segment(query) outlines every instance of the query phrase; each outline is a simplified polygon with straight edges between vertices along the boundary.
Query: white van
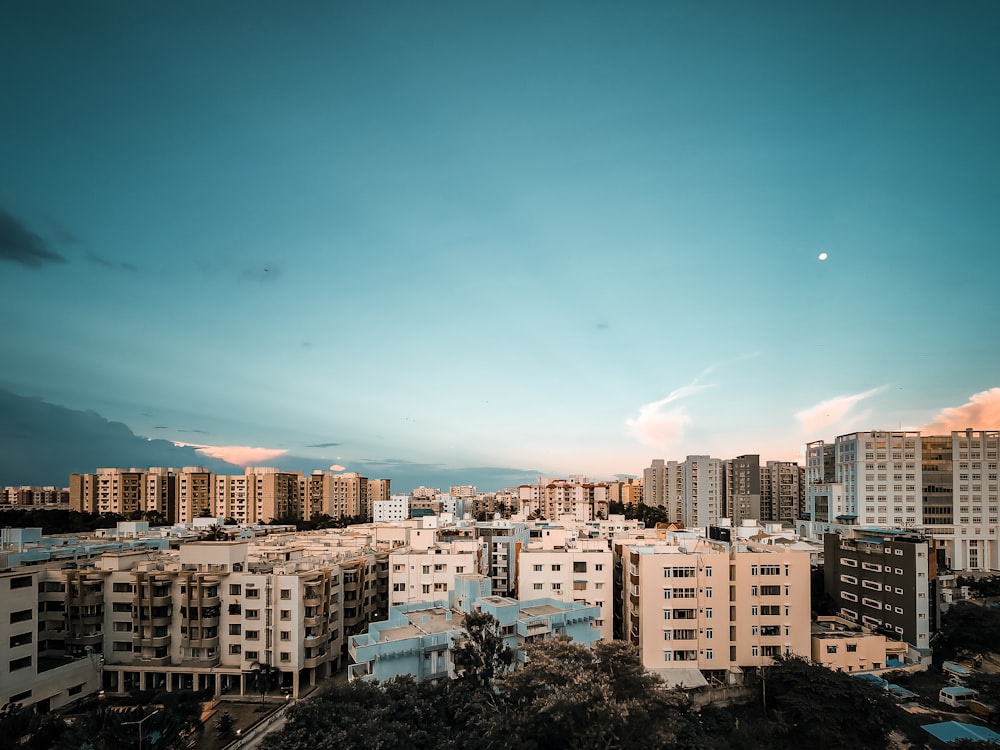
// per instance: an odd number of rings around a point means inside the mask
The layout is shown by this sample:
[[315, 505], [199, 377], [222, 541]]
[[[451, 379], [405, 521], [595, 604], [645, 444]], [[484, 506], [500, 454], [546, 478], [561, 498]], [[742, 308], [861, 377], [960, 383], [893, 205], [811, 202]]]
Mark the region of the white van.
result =
[[939, 701], [947, 705], [957, 708], [967, 708], [973, 700], [978, 699], [978, 692], [970, 688], [958, 686], [952, 686], [943, 688], [939, 691]]

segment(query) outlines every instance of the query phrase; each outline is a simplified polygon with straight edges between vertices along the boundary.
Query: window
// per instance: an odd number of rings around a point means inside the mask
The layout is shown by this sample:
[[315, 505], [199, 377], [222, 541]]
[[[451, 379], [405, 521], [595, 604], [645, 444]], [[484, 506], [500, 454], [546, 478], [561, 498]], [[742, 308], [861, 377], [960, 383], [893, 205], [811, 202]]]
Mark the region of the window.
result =
[[10, 589], [12, 590], [31, 587], [32, 583], [32, 576], [28, 575], [29, 576], [19, 576], [10, 579]]
[[253, 661], [258, 660], [258, 656], [259, 652], [257, 651], [247, 651], [244, 655], [244, 659], [249, 661]]
[[14, 648], [32, 643], [33, 635], [31, 631], [28, 632], [17, 634], [10, 636], [9, 644], [10, 648]]
[[599, 564], [595, 564], [595, 570], [598, 571], [603, 571], [603, 564], [597, 563]]
[[535, 564], [534, 566], [533, 564], [533, 570], [536, 572], [541, 572], [543, 569], [543, 565], [539, 564]]
[[431, 590], [430, 584], [423, 584], [422, 587], [422, 593], [425, 594], [429, 594]]
[[543, 583], [537, 582], [533, 584], [533, 589], [536, 590], [542, 590], [544, 586]]
[[836, 654], [838, 650], [838, 649], [837, 645], [829, 645], [829, 643], [826, 647], [826, 653], [831, 654]]
[[[13, 624], [14, 623], [30, 620], [32, 619], [32, 609], [25, 609], [22, 610], [11, 612], [9, 622]], [[129, 611], [131, 611], [130, 607]]]
[[241, 595], [242, 590], [242, 586], [239, 584], [230, 584], [229, 589], [229, 594], [232, 596], [237, 596]]
[[406, 589], [406, 584], [398, 582], [393, 584], [393, 592], [404, 592]]
[[245, 633], [245, 640], [259, 640], [259, 631], [255, 630], [246, 630]]
[[557, 582], [551, 583], [552, 589], [557, 591], [561, 590], [561, 583]]
[[259, 610], [253, 609], [247, 609], [245, 613], [246, 619], [259, 619]]
[[280, 662], [286, 662], [290, 661], [290, 652], [280, 652], [279, 659]]
[[846, 644], [846, 650], [848, 653], [852, 653], [857, 652], [857, 644], [855, 643], [850, 643]]
[[113, 593], [132, 593], [132, 584], [125, 582], [113, 582], [112, 589]]
[[260, 590], [255, 588], [247, 588], [246, 593], [246, 597], [252, 599], [260, 597]]
[[289, 641], [291, 637], [291, 632], [283, 629], [280, 633], [280, 640], [285, 641]]
[[550, 567], [553, 572], [557, 572], [561, 571], [561, 565], [559, 564], [554, 564]]
[[280, 589], [280, 599], [287, 600], [291, 599], [291, 589]]
[[229, 653], [232, 655], [237, 655], [241, 653], [241, 644], [231, 644], [229, 647]]
[[241, 624], [229, 624], [229, 635], [241, 635]]

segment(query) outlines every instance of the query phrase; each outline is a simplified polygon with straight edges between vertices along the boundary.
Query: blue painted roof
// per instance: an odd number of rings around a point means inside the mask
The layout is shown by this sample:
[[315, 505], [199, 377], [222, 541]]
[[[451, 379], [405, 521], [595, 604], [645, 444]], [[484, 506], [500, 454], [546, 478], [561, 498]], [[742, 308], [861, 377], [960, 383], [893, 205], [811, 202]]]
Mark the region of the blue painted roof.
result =
[[921, 727], [938, 739], [949, 743], [964, 739], [979, 741], [987, 741], [1000, 745], [1000, 734], [981, 726], [953, 721], [925, 725]]

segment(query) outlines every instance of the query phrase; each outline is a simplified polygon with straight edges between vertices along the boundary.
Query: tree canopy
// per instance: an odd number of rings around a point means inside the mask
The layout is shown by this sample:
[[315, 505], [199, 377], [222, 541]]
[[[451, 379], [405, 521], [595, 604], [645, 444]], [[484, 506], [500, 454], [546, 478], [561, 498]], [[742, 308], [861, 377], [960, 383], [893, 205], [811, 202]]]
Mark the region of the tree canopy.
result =
[[967, 655], [986, 654], [1000, 649], [1000, 609], [989, 607], [966, 601], [961, 601], [952, 605], [941, 619], [941, 626], [933, 641], [935, 663]]

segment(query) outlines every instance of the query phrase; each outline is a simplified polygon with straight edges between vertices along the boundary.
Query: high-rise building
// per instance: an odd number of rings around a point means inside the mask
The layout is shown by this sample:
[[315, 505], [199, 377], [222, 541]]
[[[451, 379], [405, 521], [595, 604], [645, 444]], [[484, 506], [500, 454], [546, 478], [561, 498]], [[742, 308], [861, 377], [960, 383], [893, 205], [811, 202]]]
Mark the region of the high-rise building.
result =
[[761, 520], [761, 476], [760, 457], [756, 454], [747, 454], [724, 462], [724, 499], [722, 511], [723, 516], [731, 518], [735, 526], [743, 520]]
[[903, 640], [929, 654], [930, 638], [937, 628], [936, 589], [937, 570], [936, 559], [926, 540], [918, 535], [905, 533], [886, 533], [879, 537], [867, 532], [863, 536], [851, 538], [836, 534], [826, 534], [824, 538], [824, 566], [825, 590], [839, 609], [840, 616], [895, 638]]
[[620, 587], [624, 638], [639, 648], [644, 666], [670, 676], [666, 670], [683, 670], [686, 687], [705, 684], [705, 677], [724, 685], [733, 670], [765, 667], [778, 656], [794, 654], [808, 658], [810, 652], [810, 559], [808, 553], [739, 544], [729, 545], [692, 540], [681, 544], [650, 542], [623, 543], [620, 547], [622, 581]]
[[761, 468], [761, 520], [777, 521], [794, 524], [801, 517], [804, 509], [805, 468], [795, 462], [781, 461], [767, 461], [765, 466]]

